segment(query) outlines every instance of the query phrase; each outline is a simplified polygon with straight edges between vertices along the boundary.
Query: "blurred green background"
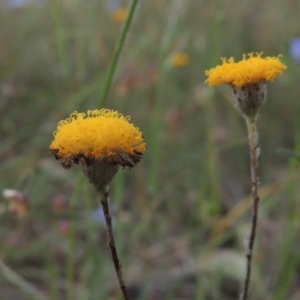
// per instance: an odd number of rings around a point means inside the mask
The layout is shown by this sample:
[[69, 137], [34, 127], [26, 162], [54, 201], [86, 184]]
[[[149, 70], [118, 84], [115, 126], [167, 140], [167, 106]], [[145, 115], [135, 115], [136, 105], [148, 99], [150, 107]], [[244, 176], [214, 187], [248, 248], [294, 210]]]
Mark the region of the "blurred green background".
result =
[[[131, 116], [131, 120], [144, 134], [148, 150], [140, 164], [132, 170], [120, 170], [111, 185], [111, 202], [117, 246], [132, 299], [208, 299], [237, 299], [243, 284], [246, 264], [243, 243], [250, 230], [251, 212], [249, 156], [246, 128], [243, 119], [232, 106], [229, 87], [225, 86], [210, 88], [204, 83], [206, 70], [221, 63], [220, 58], [233, 56], [238, 61], [245, 52], [264, 52], [264, 56], [282, 55], [288, 70], [273, 83], [268, 83], [268, 98], [259, 118], [261, 202], [249, 299], [300, 300], [299, 179], [298, 161], [279, 149], [300, 150], [300, 47], [295, 44], [300, 34], [300, 1], [288, 0], [243, 1], [187, 0], [140, 0], [105, 106]], [[99, 108], [101, 91], [123, 23], [122, 10], [128, 8], [130, 1], [94, 0], [4, 1], [0, 3], [0, 161], [0, 185], [2, 193], [0, 201], [0, 296], [1, 300], [55, 299], [122, 299], [106, 243], [105, 227], [94, 187], [81, 178], [79, 168], [75, 165], [67, 172], [53, 158], [48, 149], [58, 122], [73, 112]], [[17, 204], [5, 195], [7, 188], [18, 191], [23, 202]], [[179, 66], [175, 58], [184, 53], [188, 59]], [[30, 291], [29, 284], [42, 293], [45, 297]], [[14, 272], [10, 277], [5, 265]]]

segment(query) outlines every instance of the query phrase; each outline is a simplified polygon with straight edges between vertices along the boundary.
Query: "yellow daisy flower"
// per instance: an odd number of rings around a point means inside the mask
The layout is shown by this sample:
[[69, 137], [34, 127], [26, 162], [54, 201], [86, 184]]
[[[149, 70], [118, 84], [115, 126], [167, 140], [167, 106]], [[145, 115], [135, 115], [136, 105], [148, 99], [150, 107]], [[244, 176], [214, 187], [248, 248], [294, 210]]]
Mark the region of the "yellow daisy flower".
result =
[[190, 59], [189, 55], [183, 52], [177, 52], [179, 53], [175, 53], [171, 58], [171, 65], [175, 67], [183, 67], [190, 63]]
[[109, 109], [88, 111], [87, 114], [75, 112], [71, 114], [70, 118], [60, 121], [58, 125], [57, 130], [54, 134], [54, 140], [50, 146], [50, 151], [56, 158], [61, 160], [63, 165], [67, 170], [74, 163], [80, 164], [82, 160], [88, 165], [96, 161], [100, 161], [104, 160], [109, 164], [132, 167], [138, 163], [142, 157], [142, 153], [146, 151], [145, 142], [141, 132], [133, 125], [129, 122], [130, 118]]
[[113, 20], [118, 23], [122, 23], [125, 22], [128, 16], [128, 10], [125, 8], [120, 8], [118, 9], [114, 12], [112, 16], [113, 16]]
[[206, 83], [211, 86], [222, 84], [230, 84], [239, 87], [249, 84], [258, 83], [264, 81], [273, 81], [277, 76], [282, 74], [287, 67], [281, 62], [280, 57], [282, 56], [274, 57], [270, 57], [262, 58], [262, 53], [257, 53], [255, 54], [251, 53], [247, 55], [244, 55], [242, 60], [236, 63], [232, 57], [228, 59], [222, 57], [222, 64], [205, 72], [207, 77]]

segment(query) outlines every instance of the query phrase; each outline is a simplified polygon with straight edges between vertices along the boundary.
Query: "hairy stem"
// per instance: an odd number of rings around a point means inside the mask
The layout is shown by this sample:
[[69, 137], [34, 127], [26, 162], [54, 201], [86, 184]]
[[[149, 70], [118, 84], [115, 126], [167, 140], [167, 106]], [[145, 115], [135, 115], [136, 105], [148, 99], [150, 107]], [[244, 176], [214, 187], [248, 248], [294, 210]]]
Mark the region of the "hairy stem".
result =
[[100, 201], [103, 209], [104, 214], [107, 227], [107, 242], [111, 255], [117, 275], [122, 292], [125, 300], [130, 300], [123, 276], [122, 269], [122, 267], [119, 260], [116, 247], [115, 242], [112, 224], [112, 220], [109, 209], [108, 200], [109, 191], [108, 193], [108, 186], [104, 191], [100, 192], [99, 193], [100, 197]]
[[259, 153], [258, 142], [258, 134], [256, 124], [256, 117], [252, 118], [246, 117], [247, 128], [249, 141], [251, 162], [250, 165], [251, 171], [252, 193], [253, 202], [252, 213], [252, 223], [250, 235], [249, 239], [245, 246], [246, 249], [247, 267], [246, 275], [242, 299], [245, 300], [247, 299], [250, 282], [251, 276], [251, 270], [252, 256], [253, 248], [255, 240], [257, 223], [259, 203], [260, 199], [259, 200], [258, 189], [259, 182], [258, 171], [258, 157]]

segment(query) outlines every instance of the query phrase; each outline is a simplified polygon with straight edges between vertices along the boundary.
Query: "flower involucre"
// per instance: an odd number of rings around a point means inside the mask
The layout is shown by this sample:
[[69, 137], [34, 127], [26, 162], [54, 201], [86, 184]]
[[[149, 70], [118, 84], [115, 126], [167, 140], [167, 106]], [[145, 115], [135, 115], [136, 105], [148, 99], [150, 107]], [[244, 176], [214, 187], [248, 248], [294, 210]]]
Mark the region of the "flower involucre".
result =
[[62, 164], [66, 169], [70, 168], [72, 162], [79, 163], [80, 159], [84, 159], [88, 163], [93, 160], [99, 161], [104, 159], [110, 163], [118, 165], [132, 167], [138, 163], [142, 157], [142, 153], [146, 151], [146, 146], [141, 131], [129, 122], [130, 118], [109, 109], [98, 110], [88, 111], [87, 114], [75, 112], [68, 118], [59, 122], [56, 132], [54, 132], [54, 140], [50, 146], [50, 150], [56, 158], [62, 160]]
[[282, 74], [287, 67], [281, 62], [280, 57], [282, 56], [274, 57], [270, 57], [262, 58], [262, 53], [257, 53], [255, 54], [251, 53], [247, 55], [244, 54], [242, 60], [236, 63], [232, 57], [228, 59], [222, 57], [222, 64], [205, 72], [206, 76], [208, 77], [205, 82], [210, 86], [222, 84], [231, 84], [237, 87], [245, 86], [246, 84], [257, 83], [264, 81], [273, 81], [277, 76]]

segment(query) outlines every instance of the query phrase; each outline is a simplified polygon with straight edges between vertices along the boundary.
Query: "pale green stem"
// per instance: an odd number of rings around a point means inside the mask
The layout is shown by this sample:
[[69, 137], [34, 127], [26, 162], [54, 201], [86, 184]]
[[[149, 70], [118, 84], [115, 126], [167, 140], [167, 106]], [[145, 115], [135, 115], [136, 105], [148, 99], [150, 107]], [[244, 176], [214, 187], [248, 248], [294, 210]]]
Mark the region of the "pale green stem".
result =
[[138, 0], [132, 0], [130, 7], [128, 16], [120, 35], [115, 48], [111, 64], [107, 74], [105, 78], [105, 80], [100, 98], [100, 108], [103, 108], [105, 106], [110, 89], [112, 84], [117, 67], [122, 51], [124, 48], [125, 43], [127, 35], [128, 35], [129, 31], [138, 2]]
[[159, 177], [158, 174], [160, 166], [159, 162], [160, 158], [162, 144], [161, 137], [163, 133], [164, 104], [165, 78], [165, 73], [169, 68], [167, 62], [166, 57], [170, 47], [175, 34], [178, 23], [179, 17], [182, 12], [182, 6], [185, 4], [180, 0], [175, 0], [169, 10], [168, 22], [166, 28], [162, 34], [162, 40], [160, 50], [160, 64], [159, 77], [157, 81], [158, 83], [156, 91], [156, 97], [154, 110], [154, 114], [152, 119], [153, 123], [151, 130], [151, 134], [149, 138], [149, 150], [151, 147], [150, 161], [149, 180], [151, 192], [155, 192], [159, 181]]
[[53, 18], [53, 20], [55, 28], [55, 36], [56, 40], [55, 40], [57, 48], [57, 51], [59, 62], [64, 68], [66, 73], [65, 76], [66, 80], [66, 84], [70, 85], [70, 65], [69, 58], [67, 50], [67, 38], [66, 29], [63, 23], [63, 10], [60, 1], [56, 0], [51, 2], [51, 6]]

